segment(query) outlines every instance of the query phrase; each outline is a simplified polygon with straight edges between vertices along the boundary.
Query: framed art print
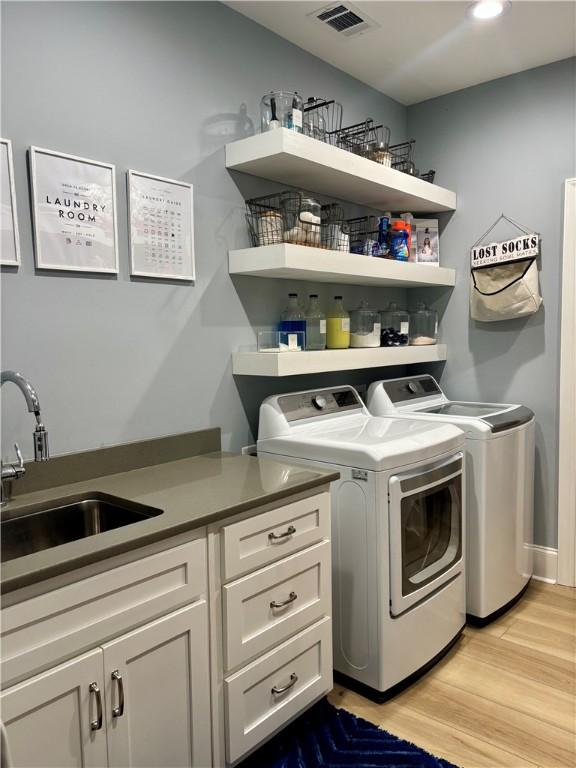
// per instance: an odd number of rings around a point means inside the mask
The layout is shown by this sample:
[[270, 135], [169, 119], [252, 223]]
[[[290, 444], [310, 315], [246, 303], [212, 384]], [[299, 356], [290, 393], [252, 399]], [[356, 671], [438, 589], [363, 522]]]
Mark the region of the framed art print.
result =
[[30, 163], [36, 268], [98, 273], [118, 273], [118, 260], [115, 169], [113, 165], [36, 147], [30, 147]]
[[188, 183], [129, 170], [127, 175], [131, 266], [131, 274], [135, 276], [186, 281], [195, 281], [195, 272], [193, 218], [193, 187]]
[[438, 220], [432, 220], [416, 219], [414, 222], [416, 233], [416, 262], [439, 266], [439, 233]]
[[20, 250], [17, 214], [11, 141], [7, 139], [0, 139], [0, 265], [18, 266], [20, 262]]

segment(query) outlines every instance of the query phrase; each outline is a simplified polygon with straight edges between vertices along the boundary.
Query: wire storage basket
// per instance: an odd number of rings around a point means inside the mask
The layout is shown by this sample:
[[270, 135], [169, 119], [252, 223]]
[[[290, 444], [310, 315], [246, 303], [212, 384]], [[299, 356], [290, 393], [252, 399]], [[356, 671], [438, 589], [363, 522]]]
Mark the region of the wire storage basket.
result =
[[373, 255], [375, 250], [378, 250], [379, 226], [379, 220], [377, 216], [372, 215], [368, 215], [347, 220], [346, 225], [348, 231], [350, 242], [350, 252], [363, 255]]
[[331, 143], [331, 137], [341, 131], [342, 123], [343, 109], [342, 105], [335, 101], [322, 98], [309, 97], [304, 104], [303, 111], [303, 133], [313, 138], [327, 143]]
[[344, 220], [344, 210], [340, 205], [332, 203], [332, 204], [323, 205], [321, 211], [321, 243], [323, 248], [345, 252], [350, 252], [350, 241], [349, 228], [347, 224]]
[[254, 247], [286, 243], [325, 248], [343, 249], [346, 242], [344, 236], [344, 218], [343, 209], [337, 205], [321, 206], [317, 200], [303, 192], [297, 191], [285, 191], [252, 199], [246, 201], [246, 218], [252, 243]]
[[411, 138], [411, 140], [393, 145], [390, 146], [389, 149], [392, 155], [391, 167], [395, 169], [411, 175], [416, 175], [416, 170], [413, 159], [415, 140]]
[[421, 179], [430, 183], [434, 183], [435, 175], [435, 170], [429, 170], [429, 171], [421, 173], [418, 174], [420, 179]]
[[361, 156], [389, 166], [392, 161], [392, 156], [389, 150], [390, 134], [390, 129], [382, 124], [376, 126], [371, 118], [362, 122], [344, 128], [337, 132], [333, 138], [332, 143], [341, 148]]

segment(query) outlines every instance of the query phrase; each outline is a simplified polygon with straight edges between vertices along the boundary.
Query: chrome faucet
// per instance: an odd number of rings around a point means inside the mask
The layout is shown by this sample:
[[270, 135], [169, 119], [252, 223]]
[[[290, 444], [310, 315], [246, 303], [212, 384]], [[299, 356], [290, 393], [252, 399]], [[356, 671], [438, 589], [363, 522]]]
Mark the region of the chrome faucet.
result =
[[[42, 422], [39, 399], [35, 390], [31, 383], [19, 373], [11, 370], [5, 370], [0, 373], [0, 387], [7, 382], [12, 382], [20, 389], [26, 401], [28, 411], [35, 414], [36, 426], [33, 434], [34, 446], [34, 461], [45, 461], [49, 460], [48, 439], [48, 433]], [[11, 482], [23, 476], [25, 472], [24, 461], [17, 442], [15, 448], [17, 463], [1, 464], [1, 480], [2, 490], [0, 503], [4, 503], [9, 500], [11, 488]]]

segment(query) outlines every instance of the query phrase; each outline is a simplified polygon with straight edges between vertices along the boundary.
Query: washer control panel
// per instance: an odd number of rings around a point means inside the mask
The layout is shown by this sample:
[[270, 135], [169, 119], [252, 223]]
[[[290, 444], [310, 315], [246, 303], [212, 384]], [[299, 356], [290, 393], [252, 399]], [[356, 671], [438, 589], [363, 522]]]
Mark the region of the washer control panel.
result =
[[278, 397], [278, 404], [287, 421], [291, 422], [331, 414], [355, 410], [362, 411], [364, 406], [356, 391], [351, 387], [340, 387], [332, 389], [315, 390]]

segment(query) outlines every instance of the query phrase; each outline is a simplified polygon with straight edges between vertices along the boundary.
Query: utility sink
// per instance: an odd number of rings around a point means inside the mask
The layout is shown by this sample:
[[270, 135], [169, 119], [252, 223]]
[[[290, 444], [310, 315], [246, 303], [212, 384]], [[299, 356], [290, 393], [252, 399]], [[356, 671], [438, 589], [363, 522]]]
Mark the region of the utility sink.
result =
[[161, 510], [101, 493], [92, 493], [31, 505], [11, 512], [4, 513], [0, 525], [1, 559], [6, 561], [31, 554], [77, 540], [82, 539], [146, 520], [162, 514]]

